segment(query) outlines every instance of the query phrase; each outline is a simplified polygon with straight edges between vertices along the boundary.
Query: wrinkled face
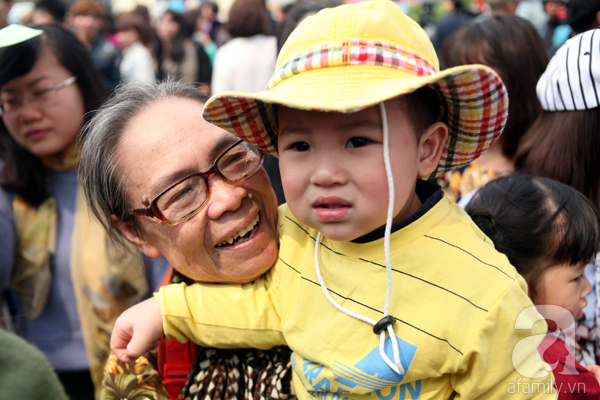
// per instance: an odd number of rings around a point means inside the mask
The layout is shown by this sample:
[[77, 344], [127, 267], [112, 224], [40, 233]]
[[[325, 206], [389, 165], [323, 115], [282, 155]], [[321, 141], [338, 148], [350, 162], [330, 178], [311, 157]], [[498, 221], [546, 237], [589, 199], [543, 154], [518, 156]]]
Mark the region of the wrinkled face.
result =
[[[373, 107], [350, 114], [305, 111], [280, 107], [278, 113], [279, 123], [278, 146], [281, 177], [286, 199], [293, 214], [302, 222], [318, 230], [330, 239], [347, 241], [352, 240], [371, 232], [385, 225], [388, 205], [388, 185], [384, 166], [382, 122], [379, 107]], [[400, 222], [417, 211], [421, 204], [415, 192], [416, 181], [420, 173], [419, 157], [421, 146], [400, 102], [389, 100], [386, 104], [390, 144], [389, 148], [395, 188], [394, 223]]]
[[[72, 142], [83, 125], [85, 108], [83, 98], [76, 82], [51, 94], [51, 100], [42, 105], [34, 103], [29, 99], [24, 100], [21, 109], [13, 113], [5, 114], [2, 118], [10, 134], [17, 143], [36, 156], [46, 156], [55, 154], [63, 150]], [[26, 74], [10, 81], [0, 88], [0, 96], [4, 99], [10, 99], [26, 94], [34, 94], [62, 83], [73, 75], [67, 69], [62, 66], [51, 52], [45, 49], [31, 70]]]
[[[164, 255], [172, 266], [188, 277], [200, 281], [242, 283], [252, 281], [270, 268], [277, 258], [277, 202], [265, 170], [261, 167], [258, 171], [245, 180], [230, 185], [215, 173], [208, 178], [209, 196], [207, 204], [193, 217], [177, 225], [169, 225], [156, 219], [135, 216], [143, 243], [139, 248], [149, 256]], [[155, 102], [130, 121], [119, 144], [117, 157], [121, 171], [127, 185], [129, 206], [133, 209], [142, 208], [156, 196], [173, 183], [190, 174], [208, 170], [220, 154], [238, 139], [202, 119], [203, 104], [193, 100], [176, 98]], [[238, 232], [253, 227], [258, 216], [258, 227], [247, 241], [238, 240]], [[236, 238], [232, 244], [225, 243], [232, 237]]]
[[78, 15], [71, 18], [71, 22], [77, 33], [78, 38], [85, 44], [90, 44], [98, 35], [103, 25], [102, 19], [95, 16], [89, 15]]
[[[574, 266], [567, 264], [558, 264], [550, 267], [542, 272], [540, 279], [536, 287], [536, 295], [533, 300], [535, 306], [544, 305], [552, 305], [559, 306], [569, 311], [576, 320], [582, 317], [584, 308], [587, 304], [586, 296], [591, 292], [591, 285], [585, 274], [585, 264]], [[556, 321], [560, 320], [561, 316], [541, 310], [540, 312], [547, 320]], [[567, 327], [562, 326], [563, 329]]]

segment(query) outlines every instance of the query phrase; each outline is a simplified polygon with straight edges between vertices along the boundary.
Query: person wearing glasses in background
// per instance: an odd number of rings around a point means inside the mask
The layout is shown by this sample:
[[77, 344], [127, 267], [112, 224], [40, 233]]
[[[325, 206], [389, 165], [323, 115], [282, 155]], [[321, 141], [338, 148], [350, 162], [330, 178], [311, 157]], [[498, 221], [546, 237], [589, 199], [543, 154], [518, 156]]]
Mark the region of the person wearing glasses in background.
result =
[[144, 259], [139, 251], [131, 248], [116, 247], [89, 213], [78, 184], [78, 168], [80, 160], [79, 131], [105, 99], [107, 93], [87, 51], [73, 34], [56, 25], [39, 25], [34, 29], [12, 25], [0, 30], [0, 290], [5, 307], [10, 306], [10, 327], [41, 351], [56, 371], [69, 396], [78, 399], [94, 399], [94, 381], [99, 392], [105, 362], [109, 353], [108, 340], [115, 319], [121, 311], [143, 299], [158, 286], [167, 267], [165, 259]]

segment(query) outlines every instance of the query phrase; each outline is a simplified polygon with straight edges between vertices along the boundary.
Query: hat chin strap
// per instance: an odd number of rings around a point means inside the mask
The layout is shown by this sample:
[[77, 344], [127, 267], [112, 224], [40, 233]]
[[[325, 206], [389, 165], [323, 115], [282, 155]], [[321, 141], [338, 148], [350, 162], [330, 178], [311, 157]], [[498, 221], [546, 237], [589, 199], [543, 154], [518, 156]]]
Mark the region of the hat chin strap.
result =
[[[389, 154], [389, 137], [386, 112], [384, 103], [380, 103], [379, 106], [382, 118], [384, 163], [387, 177], [389, 197], [384, 242], [387, 276], [387, 285], [386, 298], [384, 312], [384, 318], [378, 322], [372, 319], [351, 311], [340, 305], [336, 302], [330, 294], [325, 284], [320, 271], [319, 260], [319, 250], [322, 233], [318, 232], [315, 247], [315, 263], [316, 273], [323, 291], [325, 295], [332, 305], [342, 312], [350, 316], [373, 325], [376, 331], [380, 336], [380, 341], [379, 348], [381, 357], [387, 365], [399, 375], [403, 375], [405, 372], [401, 364], [399, 348], [393, 328], [393, 322], [388, 324], [378, 332], [378, 326], [385, 320], [390, 320], [396, 322], [389, 315], [389, 308], [392, 286], [392, 276], [390, 250], [390, 237], [393, 217], [394, 201], [394, 184]], [[386, 329], [389, 335], [393, 350], [394, 361], [390, 360], [386, 354], [384, 348], [386, 336]]]

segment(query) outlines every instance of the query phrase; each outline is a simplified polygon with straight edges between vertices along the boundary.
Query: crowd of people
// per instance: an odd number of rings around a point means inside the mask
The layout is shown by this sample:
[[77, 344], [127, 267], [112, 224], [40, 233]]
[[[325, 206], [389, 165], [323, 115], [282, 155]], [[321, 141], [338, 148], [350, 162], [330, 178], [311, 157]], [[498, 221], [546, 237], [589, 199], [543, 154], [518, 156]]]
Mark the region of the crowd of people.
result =
[[[420, 27], [403, 4], [385, 0], [355, 2], [300, 0], [274, 13], [260, 0], [235, 0], [224, 16], [211, 1], [184, 13], [174, 7], [157, 16], [143, 5], [114, 16], [99, 0], [40, 0], [19, 25], [6, 23], [12, 0], [0, 0], [0, 398], [106, 399], [347, 398], [441, 398], [600, 399], [600, 0], [444, 0], [445, 14], [433, 30]], [[545, 13], [543, 21], [525, 18], [536, 5]]]

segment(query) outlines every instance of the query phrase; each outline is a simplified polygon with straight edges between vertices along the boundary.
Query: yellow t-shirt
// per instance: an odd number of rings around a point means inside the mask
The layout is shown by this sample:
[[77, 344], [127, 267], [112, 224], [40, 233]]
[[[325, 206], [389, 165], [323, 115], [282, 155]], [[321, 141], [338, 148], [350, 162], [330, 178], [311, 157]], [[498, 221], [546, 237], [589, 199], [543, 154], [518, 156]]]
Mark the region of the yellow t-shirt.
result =
[[[176, 285], [163, 288], [156, 296], [161, 306], [166, 334], [184, 342], [187, 338], [207, 346], [233, 348], [245, 347], [268, 348], [286, 343], [293, 351], [294, 383], [299, 399], [315, 397], [326, 400], [371, 399], [453, 399], [554, 399], [552, 374], [536, 349], [548, 327], [535, 310], [521, 319], [521, 329], [515, 329], [516, 316], [533, 305], [527, 296], [526, 284], [503, 255], [495, 251], [492, 244], [463, 211], [444, 197], [421, 217], [391, 235], [391, 255], [393, 271], [393, 287], [389, 313], [397, 320], [394, 327], [405, 375], [399, 375], [386, 365], [379, 354], [379, 336], [374, 334], [371, 325], [338, 311], [326, 298], [315, 273], [314, 246], [317, 232], [299, 223], [284, 204], [280, 209], [280, 252], [278, 262], [265, 276], [249, 285]], [[321, 244], [320, 261], [322, 275], [330, 293], [337, 302], [348, 309], [375, 320], [382, 319], [387, 281], [382, 239], [362, 244], [332, 241], [324, 238]], [[391, 344], [388, 336], [385, 349], [391, 359]]]

